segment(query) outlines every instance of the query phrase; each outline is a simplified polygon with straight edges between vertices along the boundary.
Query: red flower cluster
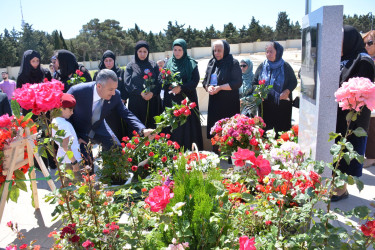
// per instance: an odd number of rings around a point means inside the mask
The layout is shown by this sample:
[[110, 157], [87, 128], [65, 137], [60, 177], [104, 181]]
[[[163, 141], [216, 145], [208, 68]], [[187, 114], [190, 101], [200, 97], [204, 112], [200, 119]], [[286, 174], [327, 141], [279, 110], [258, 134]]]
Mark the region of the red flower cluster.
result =
[[38, 84], [31, 84], [27, 83], [21, 86], [23, 88], [19, 88], [14, 91], [14, 99], [19, 103], [21, 107], [27, 110], [31, 109], [34, 114], [38, 115], [42, 112], [46, 112], [55, 108], [61, 108], [61, 101], [60, 99], [63, 93], [64, 86], [61, 82], [56, 80], [52, 80], [51, 82], [47, 82]]
[[375, 238], [375, 222], [374, 220], [372, 221], [367, 221], [366, 224], [362, 225], [361, 226], [360, 228], [363, 233], [365, 236], [369, 236]]
[[159, 70], [161, 73], [161, 75], [162, 79], [166, 79], [171, 76], [171, 71], [167, 69], [168, 70], [161, 68], [159, 68]]
[[298, 140], [298, 133], [299, 129], [298, 125], [293, 125], [295, 126], [292, 126], [291, 130], [284, 133], [280, 135], [280, 140], [281, 138], [284, 142], [287, 141], [293, 141], [297, 142]]
[[[207, 158], [207, 155], [205, 154], [199, 153], [197, 154], [198, 153], [193, 152], [194, 153], [190, 153], [187, 157], [186, 155], [187, 163], [188, 164], [189, 164], [193, 161], [198, 161], [198, 155], [199, 154], [199, 158], [200, 160], [203, 159]], [[177, 157], [176, 158], [177, 160]]]
[[103, 234], [107, 235], [113, 233], [113, 232], [117, 232], [119, 230], [119, 226], [115, 223], [117, 222], [114, 222], [106, 224], [106, 229], [103, 229]]
[[[22, 116], [19, 118], [6, 114], [0, 117], [0, 187], [6, 180], [6, 175], [3, 175], [3, 162], [4, 152], [3, 152], [5, 145], [8, 145], [16, 135], [19, 129], [21, 128], [25, 129], [26, 127], [30, 127], [31, 134], [35, 134], [37, 131], [37, 127], [33, 123], [32, 119], [28, 119], [24, 121], [24, 117]], [[29, 169], [29, 163], [19, 168], [22, 172], [26, 174]], [[24, 159], [27, 159], [28, 155], [25, 147]], [[17, 179], [13, 173], [12, 180]], [[25, 137], [25, 131], [23, 135]]]
[[258, 84], [260, 85], [264, 85], [266, 81], [263, 79], [264, 80], [259, 80]]
[[82, 75], [83, 77], [83, 72], [78, 69], [77, 69], [75, 73], [81, 77]]
[[73, 243], [78, 242], [80, 238], [77, 234], [76, 236], [76, 224], [75, 223], [71, 224], [67, 224], [69, 225], [63, 228], [61, 233], [60, 234], [60, 238], [63, 239], [67, 235], [69, 241]]
[[232, 183], [227, 179], [226, 179], [222, 181], [222, 182], [227, 189], [228, 189], [229, 193], [229, 194], [236, 193], [243, 193], [247, 191], [247, 189], [245, 185], [241, 184], [238, 182]]
[[[315, 191], [315, 184], [320, 182], [320, 176], [316, 173], [312, 171], [307, 175], [300, 171], [293, 174], [288, 171], [277, 170], [273, 172], [276, 176], [276, 178], [271, 178], [269, 179], [268, 183], [264, 184], [265, 185], [260, 184], [256, 185], [256, 189], [260, 192], [268, 194], [275, 193], [280, 193], [285, 196], [290, 196], [288, 197], [294, 198], [297, 194], [298, 190], [305, 193], [308, 188], [313, 188]], [[283, 180], [282, 184], [274, 185], [276, 179]], [[291, 202], [286, 205], [294, 206], [299, 204]], [[278, 204], [283, 205], [285, 201], [278, 201]], [[269, 196], [270, 199], [273, 199], [273, 197]], [[318, 193], [318, 191], [315, 192]]]
[[263, 158], [262, 154], [257, 157], [255, 157], [255, 153], [254, 152], [247, 149], [238, 148], [238, 151], [234, 153], [235, 165], [241, 167], [245, 165], [245, 161], [249, 161], [252, 163], [251, 167], [255, 169], [259, 177], [262, 178], [267, 175], [271, 172], [271, 166], [268, 160]]

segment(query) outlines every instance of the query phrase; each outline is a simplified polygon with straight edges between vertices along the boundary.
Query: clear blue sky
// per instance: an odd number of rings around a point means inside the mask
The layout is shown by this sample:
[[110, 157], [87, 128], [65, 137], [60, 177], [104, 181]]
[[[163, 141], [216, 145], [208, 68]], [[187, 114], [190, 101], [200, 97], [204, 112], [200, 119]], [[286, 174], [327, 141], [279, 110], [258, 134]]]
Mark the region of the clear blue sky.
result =
[[[42, 0], [22, 0], [23, 14], [25, 22], [32, 24], [34, 29], [42, 30], [50, 33], [56, 29], [62, 31], [64, 38], [68, 39], [77, 36], [81, 27], [95, 17], [102, 21], [106, 19], [116, 19], [124, 29], [133, 28], [135, 23], [142, 29], [147, 32], [151, 31], [157, 33], [167, 27], [168, 21], [176, 21], [180, 24], [185, 24], [185, 27], [191, 26], [192, 28], [203, 29], [213, 24], [217, 30], [222, 30], [224, 24], [231, 22], [238, 28], [249, 24], [252, 16], [259, 20], [260, 24], [271, 25], [274, 29], [279, 11], [286, 11], [291, 21], [301, 21], [305, 11], [305, 0], [269, 0], [265, 1], [253, 0], [231, 1], [217, 0], [213, 1], [205, 0], [175, 1], [170, 0], [148, 1], [104, 0], [64, 0], [60, 1]], [[317, 9], [324, 5], [344, 5], [344, 14], [351, 15], [355, 14], [362, 15], [371, 12], [375, 15], [375, 0], [311, 0], [311, 7], [312, 11]], [[0, 0], [1, 11], [0, 34], [6, 28], [10, 31], [13, 27], [17, 30], [21, 29], [20, 0]]]

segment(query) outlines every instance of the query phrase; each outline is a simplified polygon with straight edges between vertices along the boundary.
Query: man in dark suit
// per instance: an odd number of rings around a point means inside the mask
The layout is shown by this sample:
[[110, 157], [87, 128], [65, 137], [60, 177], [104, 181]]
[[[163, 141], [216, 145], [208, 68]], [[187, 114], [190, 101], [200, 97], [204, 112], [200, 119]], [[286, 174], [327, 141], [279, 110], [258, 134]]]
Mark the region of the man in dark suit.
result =
[[[116, 74], [112, 70], [104, 69], [97, 74], [96, 82], [82, 83], [71, 87], [68, 92], [74, 96], [76, 100], [76, 104], [73, 115], [71, 116], [70, 120], [75, 130], [80, 142], [85, 144], [90, 140], [95, 143], [101, 144], [104, 151], [109, 150], [113, 144], [117, 141], [113, 133], [111, 133], [109, 126], [105, 124], [104, 120], [113, 110], [122, 118], [141, 136], [150, 136], [153, 131], [152, 129], [146, 129], [144, 125], [140, 122], [138, 118], [126, 108], [121, 100], [120, 92], [117, 89], [118, 82]], [[123, 138], [116, 138], [120, 140]]]
[[5, 114], [9, 114], [10, 117], [12, 114], [11, 108], [8, 100], [7, 94], [3, 93], [0, 90], [0, 116], [4, 115]]

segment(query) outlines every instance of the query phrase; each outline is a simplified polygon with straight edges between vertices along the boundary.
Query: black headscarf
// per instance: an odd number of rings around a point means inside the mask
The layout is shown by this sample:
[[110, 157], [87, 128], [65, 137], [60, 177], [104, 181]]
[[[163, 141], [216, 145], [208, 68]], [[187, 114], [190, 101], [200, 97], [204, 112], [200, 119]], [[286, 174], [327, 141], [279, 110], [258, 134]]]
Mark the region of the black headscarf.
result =
[[343, 46], [342, 50], [343, 52], [343, 56], [341, 57], [341, 61], [348, 60], [352, 60], [356, 59], [359, 53], [368, 53], [365, 49], [363, 40], [360, 34], [354, 27], [345, 24], [344, 29], [343, 42]]
[[75, 73], [76, 70], [79, 69], [79, 66], [75, 56], [73, 53], [67, 50], [59, 50], [57, 56], [58, 61], [59, 59], [59, 67], [61, 80], [63, 81], [69, 78], [69, 75]]
[[[136, 43], [135, 50], [135, 56], [134, 58], [136, 63], [139, 65], [147, 64], [149, 61], [149, 44], [145, 41], [141, 40]], [[138, 56], [137, 51], [141, 48], [143, 47], [146, 48], [148, 52], [147, 56], [145, 60], [141, 60]]]
[[352, 75], [353, 70], [355, 70], [358, 63], [362, 60], [366, 60], [370, 61], [371, 57], [366, 55], [368, 55], [366, 49], [365, 49], [363, 40], [360, 34], [354, 27], [347, 25], [344, 26], [343, 42], [342, 49], [343, 55], [341, 58], [341, 66], [340, 85], [344, 81], [346, 81], [350, 75]]
[[112, 58], [114, 61], [114, 65], [111, 70], [117, 73], [117, 69], [118, 71], [116, 64], [116, 55], [110, 50], [106, 50], [108, 51], [105, 51], [99, 64], [99, 69], [102, 70], [100, 69], [105, 69], [106, 67], [104, 61], [107, 58]]
[[281, 58], [282, 60], [283, 52], [284, 48], [283, 47], [281, 44], [275, 41], [273, 41], [273, 44], [276, 51], [276, 57], [274, 62], [278, 62]]
[[30, 83], [30, 84], [43, 82], [44, 74], [41, 67], [40, 62], [36, 70], [30, 63], [30, 61], [35, 57], [36, 57], [40, 60], [41, 60], [41, 56], [40, 55], [37, 51], [32, 50], [28, 50], [24, 52], [19, 72], [18, 77], [23, 79], [24, 83]]
[[228, 42], [224, 40], [222, 40], [223, 45], [224, 49], [224, 54], [222, 59], [221, 60], [217, 60], [214, 55], [214, 48], [212, 48], [212, 50], [213, 58], [209, 61], [206, 72], [207, 79], [205, 85], [208, 85], [210, 82], [211, 75], [217, 70], [218, 81], [219, 79], [222, 81], [224, 80], [227, 74], [231, 70], [233, 63], [233, 57], [231, 53], [230, 55], [230, 46]]

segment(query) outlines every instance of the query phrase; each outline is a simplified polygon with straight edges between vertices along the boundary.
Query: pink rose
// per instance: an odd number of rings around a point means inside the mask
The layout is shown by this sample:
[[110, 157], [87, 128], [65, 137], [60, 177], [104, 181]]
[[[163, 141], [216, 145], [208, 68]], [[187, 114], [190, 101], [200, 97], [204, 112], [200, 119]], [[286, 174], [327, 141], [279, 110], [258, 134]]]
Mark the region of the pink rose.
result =
[[90, 240], [88, 240], [86, 241], [81, 245], [85, 248], [88, 249], [91, 247], [94, 247], [94, 242], [93, 244]]
[[255, 243], [255, 237], [254, 237], [250, 239], [246, 236], [241, 236], [239, 239], [240, 246], [240, 250], [256, 250]]
[[10, 115], [6, 114], [0, 117], [0, 127], [7, 127], [11, 125], [12, 123], [13, 118], [15, 117], [11, 116], [8, 116]]
[[149, 191], [149, 196], [145, 200], [146, 203], [150, 205], [150, 210], [153, 212], [157, 212], [165, 209], [165, 208], [170, 201], [171, 198], [173, 198], [174, 194], [170, 193], [170, 189], [165, 185], [161, 186], [157, 186]]
[[255, 159], [255, 154], [254, 152], [247, 149], [238, 148], [238, 151], [234, 153], [234, 155], [233, 159], [235, 159], [235, 165], [241, 167], [245, 165], [245, 161], [250, 160], [248, 161], [255, 162], [256, 158]]
[[348, 110], [346, 109], [360, 111], [362, 106], [366, 105], [371, 111], [375, 109], [375, 86], [373, 82], [367, 78], [359, 77], [351, 78], [347, 81], [349, 82], [344, 82], [340, 88], [335, 92], [336, 101], [339, 103], [339, 107], [343, 110]]
[[262, 178], [270, 173], [271, 173], [271, 167], [269, 162], [267, 159], [263, 159], [263, 156], [261, 155], [259, 155], [254, 163], [255, 164], [251, 167], [255, 168], [257, 173], [260, 178]]

